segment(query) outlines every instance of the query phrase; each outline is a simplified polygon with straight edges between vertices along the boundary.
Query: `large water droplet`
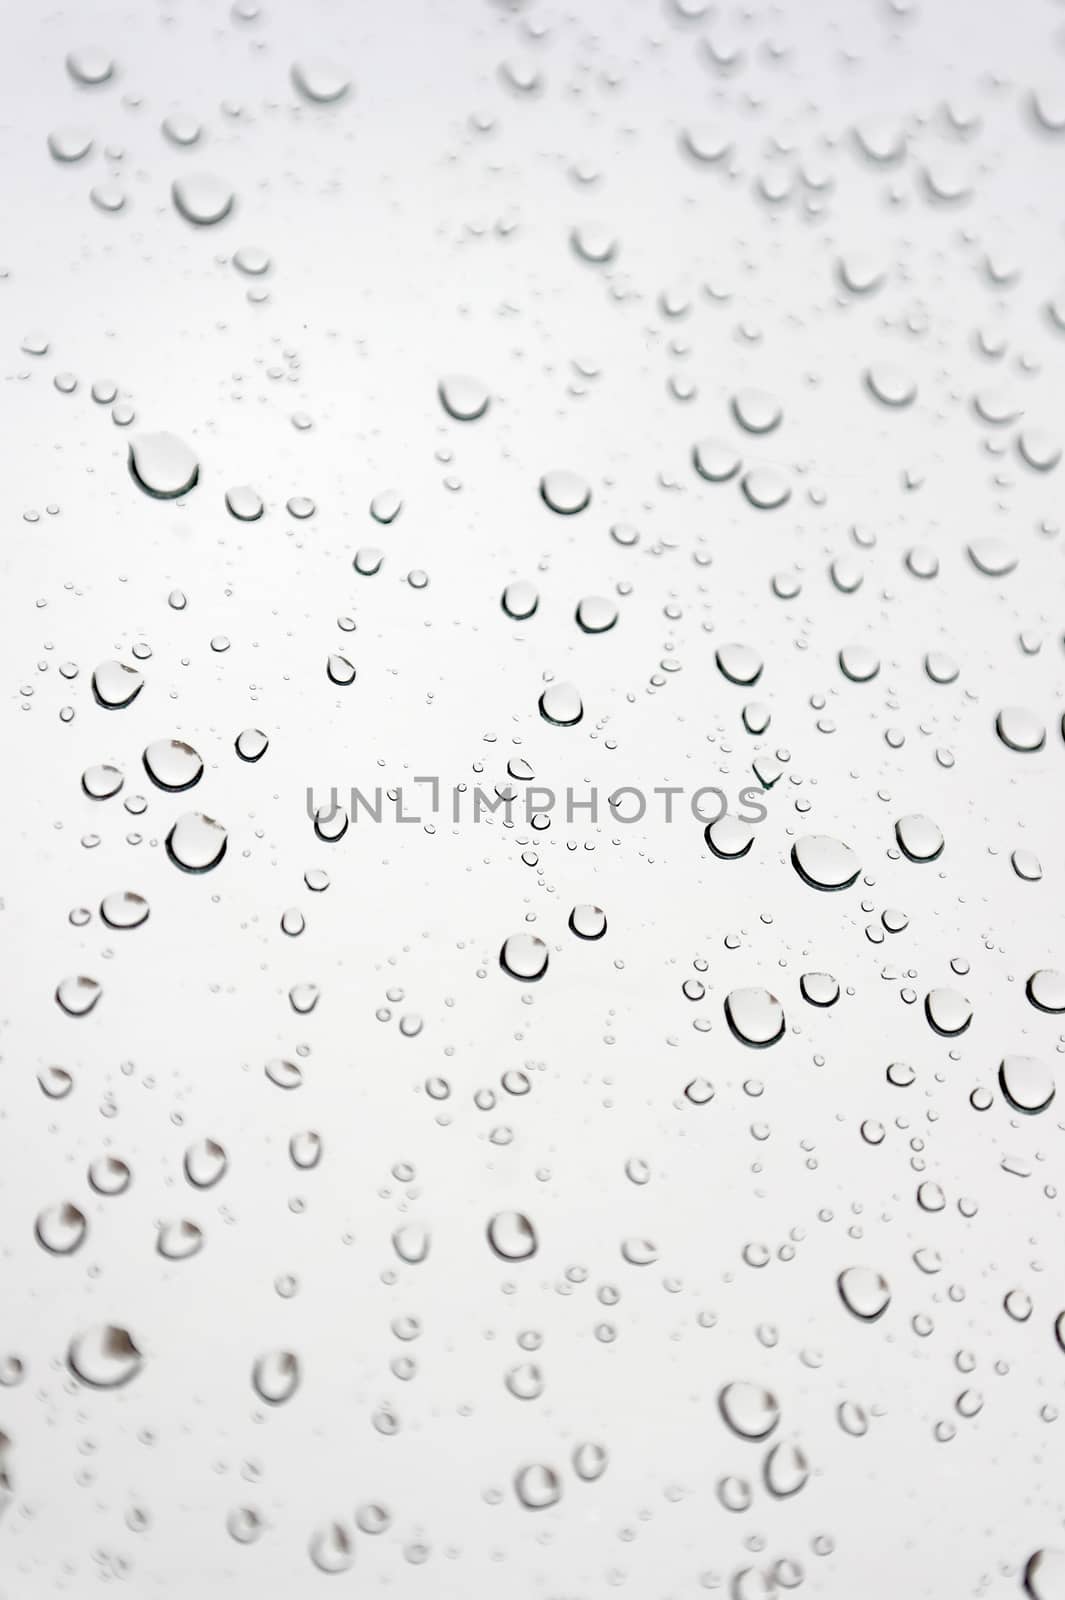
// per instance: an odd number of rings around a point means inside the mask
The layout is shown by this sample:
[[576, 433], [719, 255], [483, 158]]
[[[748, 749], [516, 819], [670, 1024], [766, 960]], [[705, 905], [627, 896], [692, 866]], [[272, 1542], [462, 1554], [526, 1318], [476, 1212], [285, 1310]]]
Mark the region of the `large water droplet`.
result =
[[271, 1405], [279, 1405], [289, 1400], [297, 1390], [301, 1377], [299, 1359], [293, 1352], [283, 1349], [278, 1349], [266, 1353], [257, 1358], [252, 1368], [252, 1383], [256, 1392], [262, 1400]]
[[1031, 712], [1024, 707], [1008, 706], [998, 712], [995, 723], [996, 731], [1000, 740], [1007, 748], [1020, 753], [1036, 753], [1045, 746], [1046, 732], [1043, 723]]
[[104, 52], [95, 48], [82, 48], [70, 52], [66, 58], [67, 71], [72, 80], [80, 86], [93, 87], [106, 83], [113, 75], [115, 68], [114, 60]]
[[1036, 1552], [1029, 1558], [1024, 1571], [1024, 1587], [1033, 1600], [1065, 1600], [1065, 1550], [1045, 1548]]
[[895, 408], [901, 408], [909, 405], [915, 400], [917, 393], [916, 381], [900, 368], [890, 363], [879, 363], [866, 371], [866, 384], [871, 394], [885, 405]]
[[311, 1562], [317, 1569], [325, 1574], [332, 1575], [347, 1571], [353, 1566], [355, 1558], [354, 1540], [342, 1523], [333, 1521], [315, 1530], [310, 1539], [308, 1549]]
[[[100, 664], [93, 672], [92, 681], [93, 692], [97, 703], [107, 709], [122, 709], [130, 705], [144, 686], [144, 679], [137, 670], [117, 661], [108, 661]], [[105, 772], [115, 773], [115, 768], [91, 769], [98, 774]]]
[[574, 515], [584, 510], [591, 501], [591, 489], [587, 482], [577, 474], [567, 469], [559, 469], [547, 473], [541, 478], [539, 488], [542, 499], [549, 508], [560, 515]]
[[929, 992], [925, 999], [925, 1011], [927, 1019], [934, 1030], [944, 1036], [953, 1037], [965, 1031], [971, 1023], [973, 1012], [970, 1002], [954, 989], [940, 988]]
[[618, 608], [611, 600], [597, 596], [590, 596], [582, 599], [576, 608], [575, 619], [583, 632], [593, 635], [604, 633], [612, 629], [618, 621]]
[[213, 819], [199, 812], [189, 812], [178, 819], [167, 836], [166, 843], [167, 853], [174, 864], [191, 874], [205, 872], [216, 866], [224, 856], [227, 846], [227, 834], [223, 826]]
[[116, 930], [130, 930], [140, 926], [148, 919], [150, 909], [147, 900], [139, 894], [128, 891], [120, 891], [108, 895], [101, 901], [100, 912], [102, 920], [110, 927]]
[[857, 857], [848, 845], [828, 835], [807, 835], [798, 839], [792, 847], [791, 855], [792, 863], [802, 879], [814, 888], [827, 891], [841, 890], [853, 885], [861, 870]]
[[809, 1480], [810, 1468], [806, 1455], [798, 1444], [790, 1440], [780, 1440], [771, 1448], [765, 1460], [763, 1473], [766, 1486], [773, 1495], [779, 1498], [789, 1497], [799, 1492]]
[[47, 142], [50, 153], [55, 160], [64, 163], [71, 163], [83, 159], [93, 147], [93, 137], [86, 129], [72, 127], [64, 127], [49, 133]]
[[934, 861], [942, 854], [944, 847], [944, 837], [937, 824], [924, 814], [909, 814], [898, 819], [895, 824], [896, 839], [901, 850], [910, 861], [920, 863]]
[[179, 792], [189, 789], [199, 782], [203, 772], [202, 757], [189, 745], [177, 739], [165, 739], [154, 742], [144, 749], [142, 759], [147, 774], [158, 787], [169, 792]]
[[562, 1492], [561, 1480], [552, 1467], [540, 1464], [533, 1464], [520, 1469], [515, 1476], [515, 1490], [522, 1505], [533, 1510], [545, 1509], [559, 1502]]
[[438, 395], [445, 410], [454, 420], [465, 421], [476, 420], [485, 414], [489, 405], [489, 391], [479, 380], [468, 376], [452, 375], [442, 379], [438, 386]]
[[726, 1018], [733, 1033], [740, 1042], [756, 1048], [768, 1047], [778, 1041], [785, 1031], [785, 1017], [780, 1001], [767, 989], [760, 987], [734, 989], [728, 995], [724, 1004]]
[[189, 446], [173, 434], [163, 432], [136, 436], [129, 446], [129, 468], [135, 482], [151, 497], [159, 499], [177, 498], [189, 492], [199, 480], [199, 462]]
[[131, 1381], [141, 1369], [144, 1359], [127, 1330], [116, 1325], [101, 1325], [87, 1330], [73, 1338], [67, 1353], [67, 1363], [74, 1376], [85, 1385], [99, 1389], [114, 1389]]
[[35, 1223], [35, 1235], [42, 1247], [52, 1254], [61, 1255], [71, 1254], [78, 1249], [86, 1237], [88, 1226], [87, 1220], [83, 1212], [70, 1202], [64, 1202], [46, 1209], [39, 1214]]
[[72, 976], [62, 980], [56, 989], [55, 998], [62, 1010], [72, 1017], [83, 1017], [93, 1010], [102, 995], [102, 987], [98, 981], [88, 976]]
[[334, 63], [320, 60], [294, 62], [291, 69], [291, 78], [294, 86], [305, 99], [315, 104], [332, 104], [344, 98], [350, 90], [351, 78], [344, 68]]
[[527, 1259], [536, 1253], [538, 1243], [536, 1233], [532, 1223], [525, 1214], [515, 1211], [503, 1211], [492, 1217], [487, 1226], [487, 1238], [494, 1252], [505, 1261], [518, 1261]]
[[537, 936], [526, 933], [518, 933], [507, 938], [500, 951], [500, 964], [504, 971], [513, 977], [526, 982], [538, 981], [547, 970], [549, 957], [547, 945]]
[[759, 1441], [767, 1437], [777, 1425], [780, 1415], [779, 1403], [772, 1392], [752, 1382], [734, 1381], [724, 1386], [718, 1393], [718, 1404], [723, 1419], [736, 1435], [746, 1440]]
[[741, 487], [748, 502], [757, 509], [764, 510], [778, 509], [790, 499], [791, 489], [785, 474], [776, 467], [766, 465], [750, 468], [741, 478]]
[[156, 1246], [158, 1254], [167, 1260], [178, 1261], [188, 1259], [199, 1252], [204, 1242], [204, 1236], [200, 1227], [189, 1219], [180, 1219], [161, 1223], [157, 1231]]
[[193, 173], [174, 180], [171, 190], [174, 207], [187, 222], [197, 226], [210, 226], [219, 223], [231, 213], [234, 207], [235, 197], [233, 190], [224, 180], [206, 173]]
[[186, 1177], [193, 1186], [202, 1189], [210, 1188], [224, 1176], [228, 1166], [228, 1158], [224, 1147], [214, 1139], [204, 1137], [188, 1147], [185, 1153], [183, 1164]]
[[586, 940], [597, 940], [603, 937], [607, 930], [607, 917], [600, 907], [590, 904], [580, 904], [573, 907], [569, 917], [569, 928], [579, 937]]
[[1041, 969], [1031, 974], [1026, 985], [1027, 996], [1032, 1005], [1042, 1011], [1055, 1014], [1065, 1012], [1065, 974], [1055, 969]]
[[1054, 1098], [1055, 1086], [1053, 1074], [1045, 1063], [1035, 1057], [1020, 1055], [1008, 1055], [1001, 1061], [998, 1074], [1000, 1087], [1007, 1101], [1015, 1111], [1032, 1115], [1044, 1111]]
[[248, 522], [258, 520], [263, 516], [264, 508], [262, 499], [255, 489], [246, 484], [228, 489], [225, 494], [225, 501], [228, 511], [238, 520]]
[[692, 460], [698, 474], [707, 481], [717, 483], [729, 480], [736, 475], [742, 465], [741, 458], [731, 446], [715, 438], [704, 438], [693, 445]]
[[556, 726], [567, 727], [575, 725], [581, 721], [584, 713], [582, 700], [575, 686], [571, 683], [552, 683], [539, 696], [539, 711], [544, 720]]
[[779, 424], [783, 415], [782, 406], [775, 396], [758, 389], [742, 389], [732, 397], [731, 406], [736, 421], [747, 431], [753, 434], [763, 434], [773, 431]]
[[840, 1273], [836, 1283], [843, 1303], [854, 1316], [864, 1321], [872, 1322], [882, 1316], [890, 1304], [890, 1288], [883, 1276], [871, 1269], [863, 1267], [851, 1267]]

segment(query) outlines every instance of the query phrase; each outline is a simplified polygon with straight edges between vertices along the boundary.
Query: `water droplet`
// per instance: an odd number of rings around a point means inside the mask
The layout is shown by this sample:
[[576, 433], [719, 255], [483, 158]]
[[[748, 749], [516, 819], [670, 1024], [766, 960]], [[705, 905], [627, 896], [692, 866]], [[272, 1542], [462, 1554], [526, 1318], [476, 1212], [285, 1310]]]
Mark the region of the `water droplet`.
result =
[[571, 229], [570, 242], [575, 255], [581, 260], [593, 265], [602, 265], [611, 261], [617, 253], [618, 245], [616, 237], [604, 226], [597, 224], [587, 224]]
[[851, 1267], [841, 1272], [837, 1280], [838, 1289], [843, 1303], [854, 1316], [864, 1321], [872, 1322], [881, 1317], [887, 1309], [890, 1302], [890, 1289], [885, 1279], [878, 1273], [865, 1267]]
[[608, 1454], [605, 1447], [597, 1443], [588, 1442], [577, 1445], [573, 1450], [571, 1460], [576, 1474], [583, 1482], [592, 1482], [597, 1480], [605, 1473], [608, 1463]]
[[[122, 709], [130, 705], [143, 688], [144, 679], [137, 670], [117, 661], [107, 661], [99, 665], [94, 671], [92, 678], [92, 688], [97, 704], [107, 709]], [[97, 773], [105, 771], [115, 772], [113, 768], [92, 769]]]
[[851, 886], [857, 879], [861, 870], [860, 865], [852, 849], [842, 842], [828, 835], [807, 835], [798, 839], [792, 847], [791, 856], [792, 862], [800, 877], [813, 888], [828, 891], [841, 890]]
[[264, 1530], [264, 1523], [258, 1512], [249, 1507], [239, 1507], [232, 1510], [227, 1514], [226, 1527], [229, 1534], [238, 1544], [249, 1545], [258, 1540]]
[[174, 864], [189, 873], [203, 873], [215, 867], [225, 855], [227, 844], [227, 834], [223, 826], [213, 819], [199, 812], [190, 812], [179, 818], [166, 838], [167, 853]]
[[688, 153], [699, 162], [712, 163], [721, 161], [732, 151], [733, 145], [727, 133], [715, 126], [704, 124], [698, 124], [685, 129], [683, 135], [683, 144]]
[[223, 180], [207, 173], [193, 173], [174, 180], [171, 193], [175, 208], [186, 221], [197, 226], [212, 226], [224, 220], [233, 211], [235, 200], [233, 189]]
[[159, 499], [174, 499], [187, 493], [197, 484], [199, 477], [199, 464], [192, 450], [180, 439], [172, 434], [164, 432], [135, 436], [129, 447], [129, 468], [134, 480], [149, 496]]
[[1007, 706], [998, 712], [995, 723], [996, 731], [1000, 740], [1007, 748], [1020, 753], [1033, 753], [1043, 749], [1046, 739], [1046, 731], [1044, 726], [1034, 714], [1025, 708], [1017, 706]]
[[492, 1217], [487, 1226], [487, 1238], [494, 1252], [502, 1259], [508, 1261], [519, 1261], [527, 1259], [534, 1255], [538, 1246], [537, 1237], [532, 1223], [525, 1214], [515, 1211], [503, 1211]]
[[872, 681], [880, 672], [880, 661], [873, 651], [862, 645], [849, 645], [840, 650], [838, 658], [841, 671], [851, 682], [862, 683]]
[[1065, 1600], [1065, 1551], [1051, 1548], [1046, 1548], [1035, 1552], [1029, 1559], [1024, 1569], [1024, 1587], [1033, 1600]]
[[783, 472], [773, 466], [758, 466], [746, 471], [741, 480], [741, 487], [748, 502], [757, 509], [766, 510], [778, 509], [790, 500], [791, 488]]
[[451, 375], [442, 379], [438, 386], [438, 395], [445, 410], [453, 419], [466, 422], [479, 419], [487, 412], [490, 400], [488, 389], [478, 380], [469, 376]]
[[523, 1400], [531, 1400], [539, 1398], [543, 1393], [545, 1385], [543, 1373], [539, 1366], [534, 1363], [522, 1363], [509, 1369], [505, 1376], [504, 1382], [509, 1392], [516, 1398]]
[[330, 680], [338, 686], [344, 687], [349, 686], [356, 680], [356, 669], [353, 663], [345, 656], [338, 654], [332, 654], [327, 661], [327, 674]]
[[585, 480], [571, 470], [562, 469], [549, 472], [541, 478], [539, 488], [541, 498], [550, 509], [560, 515], [574, 515], [584, 510], [591, 501], [591, 488]]
[[541, 694], [539, 700], [539, 711], [544, 720], [556, 726], [567, 727], [575, 725], [581, 721], [584, 714], [583, 705], [579, 693], [572, 683], [556, 683], [548, 686]]
[[575, 620], [583, 632], [594, 635], [606, 632], [614, 627], [618, 619], [618, 609], [610, 600], [596, 596], [582, 598], [576, 609]]
[[165, 117], [161, 124], [161, 130], [170, 143], [178, 147], [190, 147], [199, 141], [202, 131], [201, 126], [194, 118], [182, 113], [175, 113]]
[[81, 782], [83, 790], [87, 796], [95, 800], [104, 800], [112, 797], [122, 789], [124, 781], [123, 774], [116, 768], [106, 764], [87, 768], [82, 776]]
[[250, 763], [254, 763], [260, 760], [269, 747], [269, 740], [267, 736], [262, 730], [255, 728], [246, 728], [236, 738], [234, 748], [241, 760]]
[[501, 602], [504, 612], [515, 620], [525, 620], [535, 614], [539, 604], [539, 594], [534, 585], [524, 580], [517, 580], [507, 585], [502, 594]]
[[351, 88], [351, 79], [345, 69], [334, 63], [320, 60], [294, 62], [291, 69], [291, 78], [294, 86], [305, 99], [315, 104], [332, 104], [344, 98]]
[[132, 1180], [132, 1173], [127, 1163], [116, 1157], [108, 1155], [95, 1159], [89, 1167], [88, 1180], [91, 1188], [98, 1194], [109, 1197], [114, 1197], [122, 1194], [128, 1189]]
[[561, 1480], [555, 1470], [546, 1465], [534, 1464], [520, 1469], [515, 1476], [515, 1489], [519, 1500], [527, 1509], [536, 1510], [545, 1509], [559, 1502], [562, 1492]]
[[108, 926], [117, 930], [130, 930], [140, 926], [146, 921], [149, 915], [149, 906], [147, 900], [139, 894], [127, 891], [111, 893], [102, 900], [100, 907], [100, 916]]
[[759, 1441], [769, 1436], [779, 1422], [780, 1408], [775, 1395], [768, 1390], [752, 1382], [734, 1381], [723, 1387], [718, 1393], [718, 1404], [723, 1419], [736, 1435], [746, 1440]]
[[271, 1405], [279, 1405], [288, 1401], [295, 1393], [299, 1385], [301, 1375], [298, 1357], [289, 1350], [277, 1349], [259, 1356], [254, 1363], [252, 1371], [252, 1383], [256, 1392], [262, 1400]]
[[706, 826], [704, 837], [714, 855], [723, 860], [733, 860], [742, 858], [751, 850], [755, 836], [750, 826], [731, 814], [726, 813]]
[[80, 161], [91, 151], [94, 142], [91, 133], [84, 129], [75, 127], [66, 127], [55, 130], [48, 135], [48, 148], [53, 158], [58, 162], [69, 163]]
[[1012, 546], [1005, 540], [996, 536], [988, 536], [970, 541], [967, 547], [967, 552], [974, 567], [986, 576], [1003, 576], [1013, 571], [1018, 565], [1018, 558]]
[[728, 444], [714, 438], [706, 438], [693, 445], [692, 460], [698, 474], [707, 481], [717, 483], [729, 480], [738, 473], [742, 464], [740, 456]]
[[500, 952], [500, 964], [503, 970], [513, 977], [526, 982], [538, 981], [547, 970], [549, 956], [546, 944], [537, 936], [525, 933], [511, 935], [504, 943]]
[[238, 520], [248, 522], [257, 520], [263, 516], [264, 510], [263, 502], [256, 490], [249, 486], [243, 485], [228, 489], [225, 494], [225, 502], [228, 510]]
[[145, 748], [142, 758], [145, 769], [151, 780], [160, 788], [169, 792], [180, 792], [195, 786], [203, 775], [203, 763], [201, 757], [190, 745], [176, 739], [163, 739], [155, 742]]
[[199, 1226], [189, 1219], [163, 1222], [158, 1228], [156, 1240], [156, 1247], [158, 1254], [168, 1260], [177, 1261], [188, 1259], [199, 1252], [204, 1242], [203, 1233]]
[[597, 940], [603, 937], [607, 930], [607, 919], [605, 913], [599, 907], [592, 904], [580, 904], [573, 907], [569, 917], [569, 928], [579, 937], [585, 940]]
[[798, 1444], [789, 1440], [780, 1440], [768, 1452], [764, 1465], [764, 1480], [767, 1488], [777, 1498], [786, 1498], [798, 1493], [809, 1481], [810, 1467], [806, 1455]]
[[732, 990], [727, 997], [724, 1006], [726, 1018], [733, 1033], [740, 1042], [756, 1048], [770, 1047], [783, 1036], [785, 1025], [784, 1013], [780, 1001], [767, 989], [758, 986]]
[[1031, 1004], [1039, 1010], [1055, 1014], [1065, 1012], [1065, 973], [1052, 969], [1041, 969], [1032, 973], [1026, 983], [1026, 994]]
[[354, 1541], [348, 1530], [340, 1522], [330, 1522], [315, 1530], [310, 1540], [308, 1549], [311, 1562], [322, 1573], [332, 1575], [348, 1571], [353, 1566], [355, 1558]]
[[866, 384], [871, 394], [885, 405], [895, 408], [907, 407], [917, 398], [917, 383], [901, 369], [891, 363], [880, 363], [866, 370]]
[[67, 71], [72, 80], [80, 86], [91, 87], [103, 84], [112, 78], [115, 68], [114, 61], [104, 52], [94, 48], [85, 48], [70, 52], [66, 58]]
[[62, 1010], [72, 1017], [82, 1017], [88, 1015], [97, 1004], [102, 994], [102, 986], [93, 978], [86, 976], [75, 976], [62, 979], [55, 992], [55, 998]]
[[1057, 439], [1046, 430], [1035, 427], [1027, 427], [1019, 434], [1017, 444], [1019, 454], [1025, 463], [1036, 471], [1049, 472], [1060, 463], [1062, 452], [1062, 448]]
[[186, 1178], [195, 1187], [203, 1189], [210, 1188], [224, 1176], [228, 1166], [228, 1158], [224, 1147], [212, 1138], [202, 1138], [187, 1148], [183, 1163]]
[[944, 837], [937, 824], [924, 814], [911, 814], [900, 818], [895, 822], [895, 833], [897, 842], [904, 855], [912, 862], [924, 863], [937, 860], [944, 850]]
[[42, 1247], [50, 1253], [57, 1255], [71, 1254], [78, 1249], [86, 1237], [88, 1226], [84, 1213], [71, 1203], [65, 1202], [46, 1209], [39, 1214], [35, 1223], [35, 1235]]
[[881, 286], [885, 279], [886, 273], [880, 261], [875, 256], [860, 250], [850, 252], [841, 258], [837, 268], [840, 281], [846, 289], [855, 294], [865, 294], [873, 292]]
[[750, 686], [758, 681], [763, 671], [762, 657], [752, 648], [744, 644], [730, 643], [719, 646], [715, 652], [716, 663], [723, 676], [733, 683], [744, 686]]
[[739, 425], [752, 434], [763, 434], [773, 431], [779, 424], [783, 415], [782, 404], [772, 395], [759, 389], [743, 389], [732, 397], [731, 406], [734, 417]]
[[390, 525], [398, 516], [402, 509], [403, 501], [396, 490], [386, 490], [380, 492], [373, 497], [370, 504], [370, 513], [374, 520], [383, 525]]
[[68, 1348], [67, 1363], [74, 1376], [85, 1385], [98, 1389], [113, 1389], [128, 1383], [140, 1372], [143, 1362], [142, 1355], [127, 1330], [115, 1325], [101, 1325], [87, 1330], [75, 1337]]
[[969, 1001], [957, 991], [947, 988], [931, 990], [925, 997], [925, 1008], [926, 1018], [935, 1031], [944, 1036], [953, 1037], [965, 1031], [971, 1023], [973, 1012]]
[[836, 1003], [840, 995], [840, 986], [838, 980], [830, 974], [810, 972], [802, 975], [800, 982], [801, 993], [808, 1003], [821, 1007], [827, 1007]]
[[1055, 1086], [1053, 1075], [1045, 1063], [1031, 1056], [1010, 1055], [1003, 1058], [999, 1068], [999, 1084], [1006, 1099], [1014, 1110], [1027, 1114], [1036, 1114], [1045, 1110], [1054, 1098]]

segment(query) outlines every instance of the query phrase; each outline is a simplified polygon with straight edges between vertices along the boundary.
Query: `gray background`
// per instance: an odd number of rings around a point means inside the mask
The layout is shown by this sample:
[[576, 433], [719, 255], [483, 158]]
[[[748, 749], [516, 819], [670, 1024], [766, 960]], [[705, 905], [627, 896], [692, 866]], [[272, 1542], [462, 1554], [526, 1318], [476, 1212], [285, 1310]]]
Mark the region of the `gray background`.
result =
[[[413, 1595], [689, 1596], [715, 1583], [749, 1600], [786, 1556], [822, 1596], [1013, 1595], [1031, 1551], [1063, 1541], [1061, 1405], [1061, 1128], [1055, 1111], [1018, 1119], [995, 1087], [1002, 1055], [1060, 1053], [1060, 1021], [1027, 1005], [1025, 978], [1062, 961], [1060, 472], [1034, 473], [1017, 453], [1017, 425], [986, 427], [972, 396], [1005, 385], [1029, 424], [1060, 431], [1064, 344], [1045, 307], [1061, 286], [1064, 139], [1036, 125], [1030, 93], [1061, 81], [1061, 7], [944, 0], [710, 8], [694, 19], [656, 3], [317, 5], [275, 0], [246, 22], [218, 3], [20, 8], [8, 0], [0, 73], [3, 215], [5, 817], [0, 1354], [24, 1361], [24, 1381], [0, 1391], [12, 1495], [0, 1518], [0, 1594], [20, 1600], [122, 1580], [138, 1594], [288, 1596], [327, 1584]], [[303, 808], [306, 786], [498, 782], [517, 755], [548, 785], [744, 785], [759, 754], [784, 762], [747, 858], [717, 861], [688, 815], [638, 825], [355, 827], [333, 848], [316, 840]], [[776, 1501], [760, 1483], [766, 1449], [729, 1433], [715, 1398], [735, 1378], [768, 1384], [814, 1472], [798, 1496]], [[768, 514], [692, 472], [691, 444], [709, 434], [787, 472], [790, 503]], [[126, 471], [131, 433], [169, 429], [197, 451], [201, 481], [182, 504], [146, 498]], [[126, 1389], [92, 1392], [65, 1365], [71, 1338], [100, 1322], [128, 1327], [146, 1360]], [[842, 895], [816, 894], [788, 863], [793, 838], [815, 831], [850, 843], [864, 876]], [[355, 1567], [330, 1581], [311, 1564], [311, 1535], [371, 1499], [389, 1508], [388, 1532], [354, 1536]], [[226, 824], [229, 850], [211, 875], [179, 874], [162, 846], [175, 817], [196, 808]], [[762, 1054], [729, 1035], [723, 997], [753, 983], [781, 996], [789, 1032]], [[202, 168], [232, 184], [236, 207], [216, 228], [191, 228], [170, 203], [171, 181]], [[154, 789], [139, 762], [144, 745], [171, 736], [193, 744], [208, 770], [189, 796]], [[144, 644], [145, 689], [126, 712], [93, 703], [92, 668]], [[864, 1327], [839, 1302], [835, 1276], [853, 1263], [884, 1273], [893, 1295], [885, 1317]], [[276, 1346], [299, 1352], [304, 1381], [287, 1405], [265, 1409], [251, 1390], [252, 1361]], [[940, 862], [919, 867], [894, 855], [894, 819], [912, 811], [935, 817], [948, 841]], [[508, 1267], [485, 1244], [487, 1218], [511, 1207], [534, 1220], [539, 1253]], [[87, 1241], [67, 1259], [37, 1245], [33, 1219], [66, 1199], [89, 1217]], [[501, 941], [525, 928], [551, 947], [546, 979], [525, 988], [499, 970]], [[352, 74], [344, 101], [316, 106], [293, 90], [291, 63], [319, 56]], [[446, 372], [476, 375], [493, 397], [479, 423], [453, 423], [435, 395]], [[942, 984], [969, 995], [975, 1022], [958, 1041], [931, 1032], [920, 1000]], [[591, 507], [563, 520], [538, 499], [539, 475], [561, 466], [589, 480]], [[779, 397], [785, 421], [762, 439], [735, 426], [728, 399], [749, 385]], [[1048, 726], [1046, 750], [1021, 756], [995, 738], [996, 711], [1026, 705]], [[584, 722], [560, 731], [536, 713], [545, 673], [580, 687]], [[215, 1190], [191, 1189], [181, 1158], [203, 1136], [225, 1145], [230, 1169]], [[862, 373], [882, 360], [914, 378], [917, 402], [896, 412], [869, 397]], [[518, 1503], [513, 1474], [531, 1462], [560, 1472], [560, 1503], [537, 1513]], [[713, 650], [734, 640], [758, 649], [766, 668], [755, 691], [725, 682]], [[180, 1217], [204, 1228], [204, 1249], [188, 1262], [156, 1254], [157, 1224]], [[113, 933], [96, 912], [102, 896], [126, 888], [151, 903], [142, 928]], [[52, 999], [58, 981], [81, 972], [104, 985], [93, 1013], [71, 1020]], [[880, 117], [906, 137], [894, 164], [870, 163], [852, 130]], [[124, 1197], [94, 1196], [85, 1170], [107, 1152], [133, 1168]], [[63, 58], [89, 45], [115, 58], [107, 85], [78, 87]], [[837, 263], [863, 249], [883, 266], [875, 295], [841, 289]], [[680, 149], [684, 128], [721, 126], [731, 153], [701, 166]], [[589, 638], [572, 621], [578, 600], [613, 595], [618, 627]], [[965, 547], [994, 534], [1018, 560], [1002, 579], [977, 572]], [[608, 267], [578, 260], [568, 235], [596, 223], [617, 238]], [[127, 774], [120, 797], [91, 803], [79, 775], [104, 760]], [[94, 135], [83, 162], [54, 162], [46, 136], [73, 123]], [[538, 584], [538, 615], [513, 624], [498, 597], [515, 577]], [[405, 1266], [389, 1241], [407, 1220], [431, 1230], [429, 1259]], [[846, 992], [825, 1012], [800, 998], [803, 972], [833, 972]], [[607, 937], [583, 945], [565, 923], [583, 901], [607, 911]], [[542, 1399], [515, 1400], [503, 1374], [527, 1358], [544, 1369]], [[847, 682], [836, 653], [857, 643], [881, 658], [874, 682]], [[261, 522], [234, 521], [223, 492], [249, 482], [267, 503]], [[313, 1173], [288, 1160], [289, 1135], [313, 1127], [326, 1145]], [[586, 1440], [609, 1451], [605, 1476], [582, 1484], [568, 1458]], [[936, 201], [925, 172], [948, 162], [965, 177], [967, 199]], [[731, 1514], [714, 1491], [726, 1473], [753, 1480], [753, 1508]], [[179, 110], [204, 124], [198, 144], [177, 150], [159, 124]], [[275, 1055], [302, 1060], [303, 1086], [286, 1094], [262, 1070]], [[121, 428], [89, 388], [106, 377], [137, 414]], [[242, 765], [232, 741], [248, 725], [270, 734], [262, 762]], [[390, 528], [371, 521], [370, 497], [394, 486], [405, 506]], [[231, 254], [253, 244], [272, 257], [265, 280], [242, 277]], [[936, 550], [940, 576], [921, 583], [902, 559], [914, 544]], [[958, 682], [934, 686], [921, 666], [932, 649], [956, 658]], [[250, 1548], [225, 1531], [240, 1505], [267, 1523]], [[764, 740], [745, 734], [740, 711], [754, 697], [773, 708]], [[69, 1098], [43, 1096], [36, 1074], [53, 1063], [73, 1074]], [[541, 76], [535, 93], [514, 92], [499, 68], [528, 60]], [[620, 1253], [630, 1236], [654, 1240], [658, 1261], [635, 1268]], [[1040, 856], [1043, 880], [1023, 883], [1009, 863], [1018, 848]], [[843, 1399], [871, 1413], [863, 1439], [837, 1425]], [[910, 926], [876, 944], [865, 933], [893, 906]], [[931, 1216], [914, 1199], [924, 1178], [942, 1185], [947, 1208]], [[348, 690], [325, 677], [334, 649], [359, 668]], [[401, 1313], [422, 1319], [422, 1338], [403, 1346], [388, 1326]], [[127, 197], [114, 216], [89, 200], [109, 180]], [[372, 580], [350, 566], [366, 544], [386, 552]], [[301, 981], [322, 987], [309, 1017], [287, 999]], [[1025, 1324], [1001, 1307], [1015, 1287], [1035, 1303]], [[836, 558], [862, 573], [854, 594], [831, 582]], [[524, 1067], [532, 1093], [507, 1095], [500, 1074]], [[717, 1090], [702, 1108], [682, 1095], [697, 1074]], [[886, 1083], [892, 1060], [914, 1065], [912, 1088]], [[308, 919], [298, 940], [278, 927], [290, 905]], [[794, 600], [771, 591], [778, 572], [802, 578]], [[385, 1438], [371, 1419], [387, 1403], [401, 1426]], [[956, 1414], [964, 1389], [984, 1396], [978, 1417]], [[286, 514], [291, 495], [314, 498], [313, 519]], [[912, 1262], [921, 1247], [943, 1257], [932, 1277]], [[704, 1001], [680, 992], [704, 960]]]

